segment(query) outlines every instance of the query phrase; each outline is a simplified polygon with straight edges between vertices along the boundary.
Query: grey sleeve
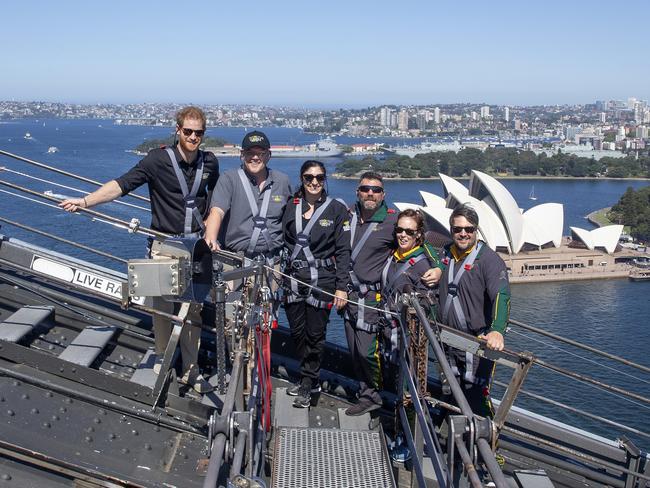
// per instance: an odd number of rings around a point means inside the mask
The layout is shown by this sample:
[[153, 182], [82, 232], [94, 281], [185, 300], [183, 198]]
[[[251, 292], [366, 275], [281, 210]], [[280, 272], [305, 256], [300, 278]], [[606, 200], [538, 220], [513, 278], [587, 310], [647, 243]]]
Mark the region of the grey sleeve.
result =
[[213, 191], [210, 203], [210, 208], [217, 207], [226, 212], [230, 211], [233, 196], [234, 194], [234, 184], [232, 172], [226, 172], [219, 178]]

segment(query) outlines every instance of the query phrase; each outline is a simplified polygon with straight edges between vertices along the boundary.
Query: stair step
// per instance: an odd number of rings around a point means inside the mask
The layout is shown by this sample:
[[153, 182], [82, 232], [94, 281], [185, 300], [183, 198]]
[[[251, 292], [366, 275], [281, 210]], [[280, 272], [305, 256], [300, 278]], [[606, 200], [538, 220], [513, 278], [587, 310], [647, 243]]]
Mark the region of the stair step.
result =
[[72, 363], [87, 367], [91, 365], [109, 342], [117, 329], [116, 327], [108, 326], [88, 326], [83, 330], [61, 354], [60, 358]]
[[0, 324], [0, 339], [14, 343], [19, 341], [34, 329], [38, 325], [54, 314], [54, 307], [50, 306], [24, 306], [15, 312]]

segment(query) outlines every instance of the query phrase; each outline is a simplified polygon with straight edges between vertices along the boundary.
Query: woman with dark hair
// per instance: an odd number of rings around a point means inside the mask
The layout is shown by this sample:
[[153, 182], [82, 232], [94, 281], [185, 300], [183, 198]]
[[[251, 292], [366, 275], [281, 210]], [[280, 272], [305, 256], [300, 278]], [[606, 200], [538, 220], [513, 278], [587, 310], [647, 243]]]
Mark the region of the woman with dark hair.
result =
[[311, 406], [311, 395], [320, 392], [319, 374], [327, 323], [333, 305], [340, 311], [347, 303], [348, 272], [350, 260], [350, 230], [347, 207], [341, 202], [328, 197], [325, 189], [326, 167], [319, 161], [307, 160], [300, 169], [300, 186], [293, 199], [289, 200], [283, 218], [285, 273], [292, 276], [284, 281], [285, 297], [285, 309], [292, 337], [300, 363], [300, 380], [287, 389], [287, 394], [297, 397], [294, 403], [294, 407], [305, 408]]

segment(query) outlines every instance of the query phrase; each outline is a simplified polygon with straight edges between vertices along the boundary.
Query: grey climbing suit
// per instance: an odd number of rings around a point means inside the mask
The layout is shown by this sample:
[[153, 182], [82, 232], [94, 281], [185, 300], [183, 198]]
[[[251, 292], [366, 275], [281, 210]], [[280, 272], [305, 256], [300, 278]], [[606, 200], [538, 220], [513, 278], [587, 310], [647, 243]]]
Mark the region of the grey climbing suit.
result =
[[272, 240], [267, 225], [267, 215], [269, 207], [271, 195], [271, 190], [266, 185], [264, 189], [265, 193], [262, 202], [261, 208], [258, 208], [257, 202], [252, 191], [250, 182], [243, 169], [239, 168], [238, 172], [244, 191], [248, 201], [253, 218], [253, 232], [247, 249], [245, 254], [249, 257], [254, 255], [256, 246], [261, 235], [266, 242], [268, 251], [272, 251]]

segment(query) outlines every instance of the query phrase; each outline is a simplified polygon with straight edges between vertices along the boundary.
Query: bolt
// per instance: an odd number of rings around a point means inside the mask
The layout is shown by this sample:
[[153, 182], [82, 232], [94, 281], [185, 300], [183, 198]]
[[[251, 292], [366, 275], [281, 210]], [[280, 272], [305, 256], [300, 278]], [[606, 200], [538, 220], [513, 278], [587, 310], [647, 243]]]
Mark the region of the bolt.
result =
[[101, 415], [105, 415], [107, 414], [105, 410], [101, 408], [98, 411], [99, 414]]
[[43, 427], [48, 428], [52, 427], [50, 426], [52, 425], [48, 422], [44, 422], [43, 425]]
[[101, 422], [102, 421], [98, 418], [94, 418], [93, 420], [95, 424], [100, 424]]
[[16, 380], [15, 379], [12, 383], [13, 386], [20, 386], [20, 382]]
[[49, 398], [53, 397], [53, 393], [51, 391], [47, 391], [45, 395], [45, 396]]
[[129, 270], [134, 270], [134, 265], [129, 265]]
[[15, 412], [14, 411], [10, 409], [11, 410], [7, 410], [7, 414], [10, 416], [14, 416], [15, 414]]
[[93, 440], [94, 439], [90, 436], [86, 436], [85, 439], [86, 442], [91, 443]]
[[76, 371], [77, 371], [75, 367], [74, 367], [71, 369], [72, 373], [76, 373]]
[[153, 430], [156, 432], [159, 432], [160, 431], [160, 427], [158, 426], [154, 426]]
[[138, 431], [134, 429], [133, 431], [132, 429], [132, 433], [134, 436], [138, 436], [139, 434], [139, 432]]
[[27, 400], [29, 399], [29, 395], [26, 393], [24, 394], [22, 394], [21, 397], [22, 399]]
[[51, 420], [56, 421], [57, 421], [61, 418], [59, 416], [55, 414], [56, 415], [52, 415]]
[[112, 440], [116, 439], [116, 437], [117, 437], [115, 433], [110, 433], [109, 435], [109, 439]]
[[91, 433], [95, 431], [94, 427], [90, 426], [91, 427], [88, 427], [84, 430], [88, 433]]
[[124, 455], [125, 454], [129, 453], [129, 449], [128, 448], [125, 448], [121, 449], [121, 451]]
[[39, 410], [36, 408], [32, 408], [34, 409], [31, 409], [30, 413], [33, 414], [39, 414]]
[[153, 449], [152, 448], [151, 444], [147, 443], [145, 443], [144, 448], [149, 451], [149, 450]]
[[65, 401], [66, 403], [71, 404], [73, 403], [73, 400], [70, 398], [66, 398]]
[[53, 350], [54, 348], [54, 346], [50, 344], [49, 346], [48, 344], [48, 350]]
[[5, 481], [8, 481], [12, 479], [11, 475], [5, 473], [1, 475], [1, 479]]
[[59, 408], [60, 413], [65, 413], [67, 411], [66, 407], [60, 407], [60, 410]]

